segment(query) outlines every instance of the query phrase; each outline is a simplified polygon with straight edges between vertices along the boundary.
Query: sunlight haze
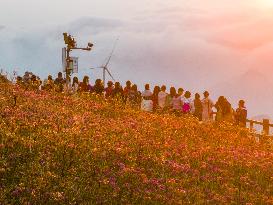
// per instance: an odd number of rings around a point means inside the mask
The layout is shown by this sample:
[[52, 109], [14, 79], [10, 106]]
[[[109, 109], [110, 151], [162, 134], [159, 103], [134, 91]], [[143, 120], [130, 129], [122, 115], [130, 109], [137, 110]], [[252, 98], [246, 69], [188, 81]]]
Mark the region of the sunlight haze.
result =
[[229, 0], [212, 0], [208, 1], [198, 0], [187, 1], [183, 0], [155, 0], [151, 1], [145, 0], [134, 1], [116, 0], [102, 0], [98, 1], [82, 0], [75, 1], [59, 0], [8, 0], [0, 0], [1, 5], [0, 20], [0, 68], [12, 73], [15, 68], [21, 76], [27, 69], [45, 78], [50, 74], [55, 75], [61, 70], [61, 49], [64, 45], [62, 32], [70, 32], [77, 40], [79, 45], [85, 46], [91, 40], [94, 44], [94, 49], [90, 52], [83, 52], [73, 51], [73, 55], [78, 56], [80, 69], [78, 76], [82, 78], [86, 74], [91, 76], [91, 84], [97, 78], [101, 78], [101, 72], [89, 70], [90, 67], [101, 65], [109, 55], [116, 38], [120, 39], [110, 64], [111, 73], [123, 84], [128, 78], [142, 88], [145, 83], [182, 87], [186, 90], [203, 93], [204, 90], [209, 90], [214, 100], [220, 95], [224, 95], [236, 106], [239, 99], [245, 99], [250, 116], [265, 115], [273, 117], [273, 82], [273, 0], [239, 0], [233, 3]]

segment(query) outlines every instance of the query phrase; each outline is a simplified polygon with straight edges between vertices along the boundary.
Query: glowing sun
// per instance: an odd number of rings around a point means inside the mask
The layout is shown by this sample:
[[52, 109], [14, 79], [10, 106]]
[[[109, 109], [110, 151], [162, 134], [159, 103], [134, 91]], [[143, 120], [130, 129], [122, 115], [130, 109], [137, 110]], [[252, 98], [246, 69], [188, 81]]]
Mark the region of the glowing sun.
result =
[[273, 7], [273, 0], [258, 0], [257, 3], [262, 6], [265, 7]]

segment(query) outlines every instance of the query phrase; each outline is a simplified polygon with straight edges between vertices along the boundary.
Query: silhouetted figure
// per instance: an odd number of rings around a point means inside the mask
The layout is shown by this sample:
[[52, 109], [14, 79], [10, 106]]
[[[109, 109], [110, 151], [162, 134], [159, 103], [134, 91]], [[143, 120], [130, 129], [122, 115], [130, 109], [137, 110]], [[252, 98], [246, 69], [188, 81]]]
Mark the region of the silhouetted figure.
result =
[[235, 116], [235, 124], [243, 127], [246, 127], [247, 114], [247, 110], [245, 106], [245, 102], [244, 100], [240, 100], [238, 104], [238, 108], [236, 109]]
[[73, 93], [72, 92], [72, 90], [71, 79], [68, 75], [64, 81], [64, 90], [63, 88], [64, 93], [69, 94]]
[[23, 77], [23, 82], [26, 86], [27, 88], [28, 86], [29, 85], [31, 80], [31, 76], [32, 74], [30, 72], [26, 71]]
[[152, 98], [153, 104], [153, 111], [156, 111], [158, 108], [158, 95], [160, 91], [160, 87], [159, 86], [155, 86], [153, 92]]
[[219, 122], [222, 121], [228, 121], [232, 122], [233, 120], [233, 111], [231, 105], [228, 101], [224, 96], [220, 96], [218, 99], [218, 100], [215, 105], [215, 107], [217, 110], [216, 116], [215, 120]]
[[104, 91], [105, 91], [105, 98], [107, 98], [107, 99], [111, 97], [112, 96], [113, 88], [114, 90], [113, 83], [112, 81], [108, 81], [107, 86]]
[[104, 87], [101, 79], [97, 79], [95, 82], [95, 85], [93, 86], [93, 90], [96, 94], [101, 95], [102, 95], [104, 91]]
[[39, 90], [40, 82], [37, 78], [36, 75], [32, 75], [31, 78], [30, 84], [30, 88], [33, 90]]
[[128, 100], [133, 107], [135, 107], [139, 106], [139, 105], [141, 102], [141, 94], [138, 90], [137, 85], [134, 84], [131, 88], [128, 95]]
[[194, 111], [193, 115], [199, 119], [199, 121], [202, 121], [202, 116], [203, 108], [202, 103], [200, 97], [201, 96], [197, 93], [195, 94], [194, 105]]
[[152, 97], [153, 93], [150, 90], [150, 85], [148, 84], [145, 85], [145, 90], [141, 93], [142, 99], [141, 105], [141, 109], [148, 112], [152, 112], [153, 110], [153, 104]]
[[126, 83], [126, 85], [123, 91], [124, 97], [124, 102], [127, 102], [128, 96], [131, 89], [131, 81], [128, 80]]
[[184, 114], [190, 114], [188, 113], [194, 112], [194, 108], [192, 99], [191, 98], [191, 93], [188, 91], [186, 91], [184, 96], [184, 100], [182, 110]]
[[54, 82], [55, 86], [55, 91], [60, 92], [62, 92], [64, 87], [65, 80], [63, 79], [61, 71], [60, 73], [59, 71], [58, 76], [55, 80]]
[[183, 88], [179, 88], [177, 93], [178, 93], [179, 96], [183, 97], [184, 89]]
[[218, 100], [215, 105], [215, 107], [217, 111], [215, 119], [217, 121], [222, 121], [223, 117], [223, 111], [225, 104], [225, 100], [224, 96], [220, 96], [218, 99]]
[[171, 94], [167, 95], [166, 99], [166, 103], [165, 107], [169, 109], [172, 109], [173, 107], [173, 98], [175, 97], [176, 93], [176, 89], [173, 87], [171, 87], [170, 89], [170, 93]]
[[182, 99], [181, 95], [178, 92], [177, 94], [175, 88], [174, 91], [171, 91], [175, 93], [172, 100], [172, 108], [176, 115], [181, 115], [182, 111], [183, 102]]
[[83, 80], [84, 81], [80, 83], [80, 91], [83, 92], [91, 92], [92, 88], [92, 87], [89, 83], [89, 77], [88, 76], [84, 76]]
[[164, 109], [166, 106], [166, 104], [168, 93], [166, 93], [166, 87], [164, 84], [162, 87], [161, 85], [161, 90], [158, 95], [158, 102], [159, 108]]
[[209, 122], [213, 120], [213, 112], [212, 107], [213, 109], [214, 104], [210, 98], [209, 97], [209, 93], [210, 92], [206, 91], [204, 93], [204, 99], [202, 101], [203, 112], [202, 115], [202, 121], [205, 122]]
[[53, 79], [51, 75], [48, 75], [48, 77], [44, 82], [43, 90], [50, 91], [54, 90], [54, 83]]
[[16, 85], [22, 86], [23, 88], [24, 83], [23, 82], [23, 78], [21, 76], [17, 76], [16, 81]]
[[123, 97], [123, 89], [119, 82], [115, 82], [114, 88], [112, 94], [113, 97], [117, 99], [120, 99], [120, 101]]

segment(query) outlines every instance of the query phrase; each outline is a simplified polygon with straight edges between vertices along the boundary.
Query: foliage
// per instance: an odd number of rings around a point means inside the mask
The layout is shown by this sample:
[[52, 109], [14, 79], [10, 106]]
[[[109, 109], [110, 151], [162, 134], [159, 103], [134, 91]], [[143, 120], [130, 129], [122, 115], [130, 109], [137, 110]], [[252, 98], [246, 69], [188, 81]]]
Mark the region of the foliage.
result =
[[[133, 109], [118, 102], [107, 102], [94, 95], [80, 95], [66, 96], [61, 94], [53, 93], [26, 91], [12, 85], [0, 84], [0, 204], [156, 204], [273, 204], [273, 153], [272, 144], [267, 142], [259, 143], [244, 129], [227, 124], [201, 124], [195, 119], [189, 116], [179, 117], [170, 114], [146, 113]], [[13, 96], [17, 96], [15, 105]]]

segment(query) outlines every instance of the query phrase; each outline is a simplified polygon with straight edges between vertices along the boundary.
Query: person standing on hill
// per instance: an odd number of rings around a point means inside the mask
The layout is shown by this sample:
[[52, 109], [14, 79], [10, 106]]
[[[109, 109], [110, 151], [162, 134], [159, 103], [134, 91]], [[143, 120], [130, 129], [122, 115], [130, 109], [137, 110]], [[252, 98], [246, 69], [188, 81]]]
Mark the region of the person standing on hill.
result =
[[173, 98], [175, 97], [176, 93], [176, 89], [173, 87], [170, 88], [170, 93], [168, 96], [167, 94], [165, 107], [168, 109], [172, 109], [173, 107]]
[[31, 89], [35, 90], [39, 90], [40, 85], [41, 85], [39, 80], [37, 79], [36, 75], [32, 75], [31, 78], [31, 84], [30, 85]]
[[177, 94], [175, 88], [174, 91], [171, 92], [175, 92], [175, 96], [174, 94], [172, 102], [172, 107], [175, 113], [180, 114], [181, 114], [181, 112], [183, 104], [182, 100], [181, 95], [180, 96], [178, 92]]
[[128, 95], [128, 102], [134, 107], [138, 107], [140, 105], [141, 101], [141, 94], [138, 90], [137, 85], [134, 84], [131, 88]]
[[143, 91], [141, 95], [142, 97], [141, 108], [143, 111], [152, 112], [153, 110], [153, 104], [152, 97], [153, 93], [150, 90], [150, 85], [148, 84], [145, 85], [145, 90]]
[[50, 91], [54, 90], [54, 83], [53, 79], [51, 75], [48, 75], [48, 78], [44, 81], [43, 90]]
[[102, 95], [104, 91], [104, 87], [101, 79], [97, 79], [95, 82], [95, 84], [93, 88], [93, 90], [96, 94], [101, 95]]
[[16, 81], [16, 85], [17, 85], [22, 88], [24, 88], [24, 84], [23, 79], [21, 76], [17, 76]]
[[115, 82], [114, 88], [112, 92], [112, 97], [113, 97], [120, 100], [123, 99], [123, 89], [119, 82]]
[[183, 113], [185, 114], [189, 114], [194, 112], [194, 108], [192, 99], [191, 98], [191, 93], [188, 91], [186, 91], [184, 96], [184, 100], [182, 108]]
[[202, 113], [203, 111], [202, 102], [200, 98], [200, 96], [197, 92], [195, 95], [194, 104], [194, 111], [193, 115], [199, 119], [199, 121], [202, 121]]
[[67, 76], [65, 80], [64, 87], [64, 89], [63, 90], [65, 94], [71, 94], [72, 90], [71, 80], [70, 76]]
[[217, 99], [219, 100], [215, 103], [215, 107], [217, 111], [216, 114], [215, 121], [218, 121], [219, 122], [223, 120], [224, 116], [224, 114], [225, 100], [224, 96], [221, 96]]
[[112, 81], [108, 81], [107, 84], [107, 86], [104, 91], [105, 91], [105, 98], [107, 99], [111, 97], [112, 96], [113, 88], [114, 90], [113, 86], [113, 82]]
[[131, 89], [131, 81], [128, 80], [126, 83], [126, 85], [123, 91], [124, 95], [124, 102], [126, 103], [128, 99], [129, 94]]
[[62, 76], [62, 73], [60, 72], [59, 71], [58, 76], [55, 80], [54, 82], [55, 86], [55, 90], [58, 92], [62, 92], [63, 90], [65, 81], [64, 80]]
[[178, 113], [177, 111], [181, 111], [182, 107], [182, 105], [181, 96], [177, 93], [175, 88], [173, 86], [172, 89], [170, 91], [170, 96], [174, 96], [172, 98], [172, 103], [171, 107], [173, 110], [174, 111]]
[[27, 87], [30, 82], [31, 74], [30, 72], [26, 71], [23, 77], [23, 81], [26, 86]]
[[184, 90], [183, 88], [179, 88], [178, 91], [178, 95], [182, 96], [181, 97], [182, 99]]
[[158, 95], [160, 91], [160, 87], [159, 86], [155, 86], [153, 92], [152, 100], [153, 102], [153, 111], [156, 111], [158, 108]]
[[88, 76], [84, 76], [83, 80], [84, 81], [80, 83], [80, 91], [83, 92], [91, 92], [92, 88], [90, 84], [89, 83], [89, 77]]
[[212, 109], [214, 105], [212, 101], [209, 97], [209, 93], [210, 92], [206, 91], [204, 93], [204, 99], [202, 101], [203, 112], [202, 113], [202, 118], [203, 122], [209, 122], [213, 120], [213, 111]]
[[166, 92], [166, 87], [164, 84], [161, 88], [161, 90], [158, 95], [158, 102], [159, 108], [164, 109], [166, 106], [166, 102], [168, 94]]
[[73, 78], [72, 87], [72, 93], [77, 93], [79, 89], [79, 82], [77, 77], [76, 76]]
[[244, 100], [240, 100], [238, 104], [238, 108], [236, 109], [235, 116], [235, 124], [241, 126], [246, 127], [247, 115], [247, 110], [245, 106], [245, 102]]
[[215, 107], [217, 110], [216, 116], [215, 120], [219, 122], [223, 121], [234, 122], [233, 115], [233, 110], [230, 103], [228, 101], [224, 96], [220, 96], [218, 99], [217, 103], [216, 101]]

